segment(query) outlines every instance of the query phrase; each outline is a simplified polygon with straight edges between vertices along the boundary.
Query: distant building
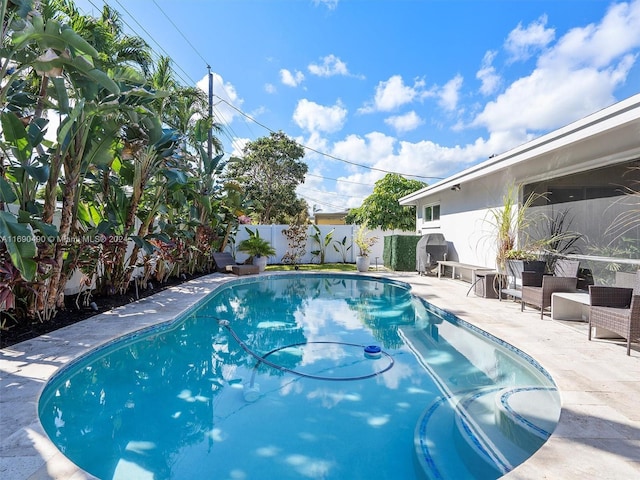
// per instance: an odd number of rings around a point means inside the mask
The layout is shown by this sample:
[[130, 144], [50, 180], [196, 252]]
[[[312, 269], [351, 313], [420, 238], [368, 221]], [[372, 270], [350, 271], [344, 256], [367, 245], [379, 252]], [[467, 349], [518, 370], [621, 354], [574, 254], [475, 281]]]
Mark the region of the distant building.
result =
[[348, 213], [349, 212], [342, 212], [326, 213], [316, 212], [314, 218], [314, 223], [317, 225], [345, 225], [345, 219]]

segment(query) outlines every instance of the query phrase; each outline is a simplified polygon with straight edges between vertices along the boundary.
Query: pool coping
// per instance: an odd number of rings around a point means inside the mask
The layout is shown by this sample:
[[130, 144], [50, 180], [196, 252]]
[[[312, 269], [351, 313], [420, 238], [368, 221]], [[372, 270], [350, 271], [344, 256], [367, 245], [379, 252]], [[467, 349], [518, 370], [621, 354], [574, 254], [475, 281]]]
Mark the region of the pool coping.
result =
[[[547, 443], [528, 460], [504, 477], [514, 479], [541, 478], [542, 472], [549, 478], [565, 478], [580, 475], [589, 478], [640, 478], [640, 353], [636, 343], [629, 358], [623, 348], [610, 341], [587, 342], [586, 336], [560, 322], [539, 320], [539, 313], [534, 310], [519, 312], [519, 304], [464, 295], [469, 285], [456, 281], [398, 272], [377, 272], [369, 274], [410, 284], [414, 294], [527, 353], [552, 375], [559, 387], [563, 405], [559, 424]], [[75, 480], [95, 478], [80, 469], [63, 455], [49, 440], [38, 419], [37, 404], [45, 384], [58, 370], [88, 352], [125, 335], [171, 321], [195, 306], [203, 297], [231, 280], [250, 281], [256, 279], [220, 274], [212, 274], [166, 290], [155, 295], [39, 337], [0, 350], [0, 477], [6, 480], [29, 480], [50, 478]], [[566, 352], [567, 344], [575, 350], [573, 356]], [[293, 272], [268, 272], [268, 274], [289, 274]]]

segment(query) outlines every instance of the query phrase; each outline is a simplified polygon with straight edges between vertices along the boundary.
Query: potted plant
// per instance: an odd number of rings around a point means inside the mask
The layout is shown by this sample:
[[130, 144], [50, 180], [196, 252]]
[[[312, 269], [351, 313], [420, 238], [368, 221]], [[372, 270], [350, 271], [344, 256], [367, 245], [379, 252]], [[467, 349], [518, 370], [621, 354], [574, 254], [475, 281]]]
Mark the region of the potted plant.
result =
[[267, 257], [276, 254], [275, 250], [267, 240], [261, 238], [258, 231], [252, 231], [246, 227], [246, 230], [249, 234], [249, 238], [241, 241], [238, 246], [238, 250], [251, 255], [247, 262], [251, 262], [258, 267], [259, 271], [262, 272], [265, 270], [267, 262]]
[[511, 185], [504, 194], [502, 205], [488, 211], [488, 221], [494, 229], [494, 236], [496, 243], [496, 268], [501, 275], [496, 277], [502, 292], [509, 292], [508, 295], [518, 296], [523, 271], [544, 271], [545, 261], [539, 261], [538, 247], [530, 244], [527, 230], [534, 221], [527, 213], [529, 209], [541, 195], [532, 192], [519, 206], [518, 202], [520, 187]]
[[512, 287], [517, 288], [518, 280], [522, 279], [522, 271], [531, 271], [544, 274], [546, 263], [545, 261], [540, 259], [538, 254], [526, 249], [511, 249], [505, 253], [505, 263], [507, 276]]
[[488, 211], [489, 222], [495, 230], [496, 248], [496, 265], [499, 272], [507, 272], [507, 261], [516, 259], [521, 260], [536, 260], [537, 256], [528, 245], [525, 230], [533, 221], [526, 215], [528, 209], [540, 195], [534, 194], [529, 195], [522, 205], [518, 207], [518, 199], [519, 187], [510, 186], [503, 197], [503, 205]]
[[364, 224], [359, 227], [354, 238], [354, 242], [358, 248], [358, 254], [356, 258], [356, 266], [358, 271], [363, 272], [368, 271], [370, 264], [369, 254], [374, 244], [378, 241], [378, 237], [372, 236]]

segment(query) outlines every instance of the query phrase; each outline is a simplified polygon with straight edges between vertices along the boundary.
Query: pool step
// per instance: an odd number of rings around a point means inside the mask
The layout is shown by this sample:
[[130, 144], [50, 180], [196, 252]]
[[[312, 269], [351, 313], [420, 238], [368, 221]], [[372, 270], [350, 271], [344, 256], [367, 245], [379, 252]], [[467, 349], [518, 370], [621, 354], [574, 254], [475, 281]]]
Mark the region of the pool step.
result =
[[495, 398], [495, 422], [499, 427], [503, 435], [512, 442], [528, 451], [535, 451], [548, 439], [558, 422], [558, 412], [553, 409], [548, 408], [550, 402], [554, 401], [551, 397], [554, 393], [553, 389], [541, 387], [525, 386], [502, 389]]
[[494, 386], [484, 388], [462, 396], [457, 401], [449, 401], [443, 397], [434, 402], [423, 414], [417, 424], [415, 432], [416, 457], [427, 478], [434, 479], [498, 478], [525, 460], [545, 442], [558, 419], [545, 416], [544, 406], [548, 404], [549, 390], [540, 386], [504, 388]]
[[[469, 469], [467, 463], [460, 461], [459, 453], [453, 442], [453, 435], [456, 430], [455, 423], [456, 415], [450, 403], [445, 398], [441, 397], [424, 411], [416, 426], [414, 437], [415, 449], [415, 455], [418, 477], [430, 480], [458, 479], [462, 480], [475, 478], [473, 471]], [[496, 478], [500, 476], [500, 472], [496, 469], [494, 474], [485, 478]]]

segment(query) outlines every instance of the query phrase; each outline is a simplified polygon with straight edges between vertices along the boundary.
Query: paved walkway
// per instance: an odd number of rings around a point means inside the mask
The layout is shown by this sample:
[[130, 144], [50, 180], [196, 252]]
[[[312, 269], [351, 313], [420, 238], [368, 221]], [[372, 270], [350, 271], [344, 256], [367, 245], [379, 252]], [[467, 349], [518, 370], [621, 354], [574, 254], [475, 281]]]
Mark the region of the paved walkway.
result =
[[[578, 478], [624, 480], [640, 477], [640, 346], [634, 344], [629, 358], [621, 344], [608, 340], [587, 341], [586, 324], [539, 319], [539, 311], [527, 309], [523, 314], [514, 302], [485, 299], [466, 294], [470, 285], [452, 280], [397, 273], [384, 273], [388, 277], [411, 283], [415, 294], [506, 341], [534, 357], [552, 376], [561, 390], [562, 410], [559, 424], [548, 442], [530, 459], [505, 477], [509, 479], [573, 479]], [[86, 352], [123, 334], [169, 320], [192, 306], [202, 297], [232, 277], [215, 274], [166, 291], [133, 304], [0, 351], [0, 479], [5, 480], [39, 480], [43, 479], [78, 480], [92, 478], [66, 459], [47, 438], [37, 417], [37, 400], [46, 382], [61, 367]]]

